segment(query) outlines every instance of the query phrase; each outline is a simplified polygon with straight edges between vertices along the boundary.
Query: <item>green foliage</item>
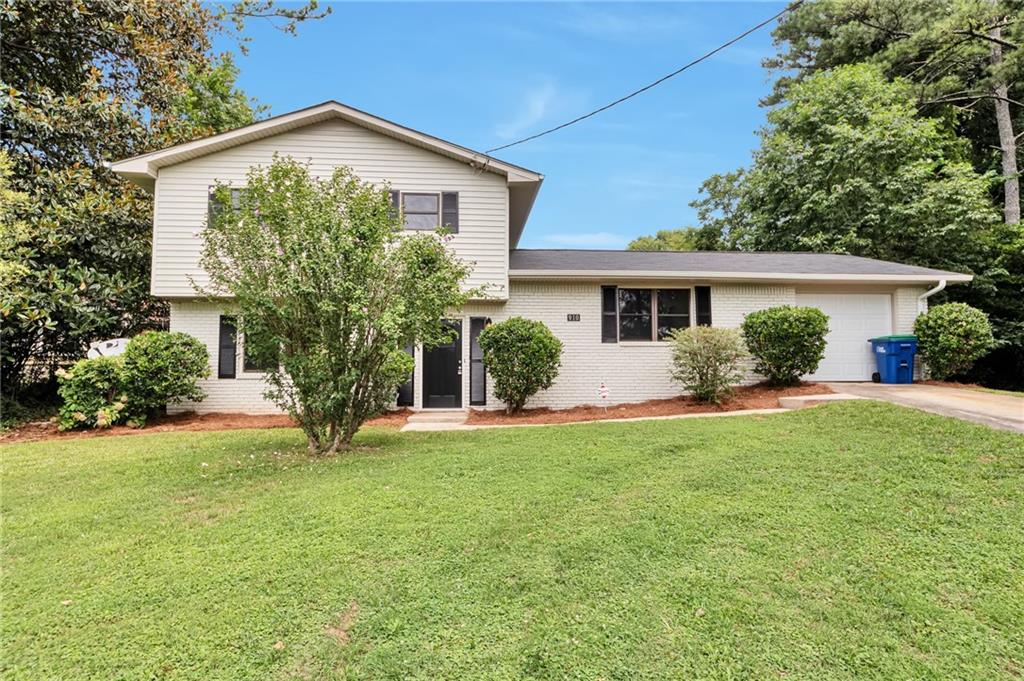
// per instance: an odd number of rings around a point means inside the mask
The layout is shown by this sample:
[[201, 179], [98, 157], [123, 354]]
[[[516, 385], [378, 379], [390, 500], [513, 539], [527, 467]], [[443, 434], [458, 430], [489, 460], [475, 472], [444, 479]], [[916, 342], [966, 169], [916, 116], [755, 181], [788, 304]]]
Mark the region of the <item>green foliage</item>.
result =
[[720, 246], [719, 235], [713, 231], [697, 227], [688, 227], [674, 230], [659, 230], [655, 236], [642, 236], [632, 240], [628, 245], [626, 249], [636, 251], [696, 251], [719, 250]]
[[239, 71], [230, 53], [225, 53], [206, 64], [191, 64], [185, 75], [186, 88], [174, 101], [169, 115], [157, 123], [160, 135], [170, 140], [183, 140], [196, 139], [247, 125], [255, 121], [270, 108], [248, 97], [235, 84]]
[[122, 388], [126, 395], [128, 407], [127, 416], [134, 425], [143, 425], [148, 416], [161, 407], [186, 400], [201, 401], [205, 395], [196, 382], [209, 375], [209, 356], [205, 345], [193, 336], [178, 332], [161, 332], [149, 331], [136, 336], [129, 342], [122, 357]]
[[773, 385], [790, 385], [798, 383], [802, 375], [815, 372], [823, 356], [826, 345], [825, 337], [829, 330], [827, 316], [816, 308], [784, 305], [753, 312], [746, 316], [741, 326], [744, 340], [748, 349], [755, 359], [755, 369]]
[[919, 117], [907, 84], [889, 82], [873, 67], [859, 64], [812, 76], [791, 87], [785, 104], [771, 111], [751, 168], [726, 176], [714, 176], [701, 187], [706, 196], [696, 204], [703, 218], [721, 232], [731, 247], [750, 250], [838, 252], [984, 274], [989, 258], [989, 242], [999, 218], [988, 193], [992, 177], [977, 174], [964, 158], [963, 148], [942, 120]]
[[69, 370], [58, 370], [59, 392], [62, 402], [59, 413], [59, 428], [63, 430], [85, 427], [109, 427], [125, 421], [127, 403], [122, 381], [122, 362], [120, 357], [100, 357], [80, 360]]
[[[1024, 100], [1024, 55], [1012, 46], [1024, 42], [1021, 1], [1017, 0], [984, 1], [972, 0], [809, 0], [783, 17], [772, 33], [780, 53], [765, 61], [765, 66], [785, 75], [777, 79], [770, 101], [773, 105], [785, 100], [794, 84], [816, 73], [846, 65], [861, 63], [875, 64], [888, 78], [901, 77], [911, 81], [914, 97], [924, 116], [955, 116], [956, 133], [970, 143], [975, 167], [981, 172], [999, 169], [998, 137], [992, 93], [997, 82], [1009, 84], [1008, 98], [1012, 100], [1013, 128], [1019, 133], [1024, 127], [1024, 108], [1015, 103]], [[994, 66], [988, 32], [997, 25], [1005, 42], [1002, 64]]]
[[3, 69], [0, 75], [0, 148], [10, 160], [9, 188], [21, 198], [5, 210], [4, 244], [0, 248], [0, 320], [0, 373], [4, 375], [3, 392], [12, 398], [60, 364], [80, 356], [91, 340], [136, 334], [139, 330], [161, 326], [167, 307], [149, 295], [152, 200], [140, 188], [112, 174], [103, 164], [247, 122], [257, 114], [233, 84], [237, 72], [229, 58], [210, 58], [212, 36], [241, 30], [246, 19], [258, 17], [284, 23], [280, 27], [292, 33], [296, 22], [323, 16], [313, 5], [279, 8], [266, 0], [247, 0], [217, 5], [181, 0], [152, 2], [33, 0], [7, 0], [0, 11], [0, 32], [3, 36]]
[[[1012, 172], [1020, 153], [1019, 140], [1024, 124], [1024, 49], [1024, 4], [1017, 0], [948, 0], [808, 0], [783, 17], [773, 34], [780, 53], [764, 63], [776, 73], [786, 74], [777, 79], [770, 104], [785, 103], [796, 84], [817, 74], [852, 64], [873, 64], [887, 79], [902, 78], [918, 116], [941, 118], [969, 147], [969, 158], [978, 173], [998, 172], [1002, 181], [990, 187], [993, 208], [1006, 201], [1006, 187], [1017, 181]], [[902, 259], [926, 266], [947, 267], [976, 274], [972, 284], [952, 287], [939, 299], [966, 302], [988, 313], [1000, 346], [979, 361], [967, 378], [993, 386], [1024, 388], [1024, 228], [1019, 223], [990, 227], [982, 220], [967, 232], [970, 244], [937, 236], [931, 246], [917, 238], [917, 211], [904, 223], [912, 235], [905, 248], [891, 248], [888, 239], [880, 253], [895, 253]], [[736, 201], [727, 181], [721, 187], [706, 186], [709, 209], [717, 213]], [[946, 193], [950, 206], [960, 202], [954, 186]], [[997, 123], [997, 112], [1001, 108], [1007, 113], [1002, 131]], [[720, 205], [710, 205], [717, 195]], [[717, 221], [717, 228], [729, 226]]]
[[965, 374], [977, 359], [985, 355], [995, 344], [990, 323], [984, 312], [963, 303], [948, 303], [933, 307], [914, 321], [914, 332], [918, 338], [918, 349], [932, 377], [941, 380]]
[[781, 414], [424, 434], [369, 428], [356, 437], [359, 456], [311, 461], [297, 429], [240, 430], [0, 444], [3, 487], [3, 670], [8, 679], [98, 680], [165, 676], [210, 681], [257, 679], [600, 679], [905, 679], [1012, 680], [1022, 658], [1024, 583], [1019, 577], [1023, 552], [1022, 435], [864, 399]]
[[742, 364], [748, 355], [739, 330], [704, 326], [677, 329], [670, 337], [672, 345], [672, 377], [698, 400], [720, 404], [732, 394], [733, 386], [742, 380], [745, 374]]
[[204, 345], [192, 336], [176, 332], [145, 332], [133, 338], [122, 355], [79, 360], [69, 371], [58, 370], [58, 394], [62, 401], [59, 413], [60, 429], [92, 427], [107, 427], [126, 422], [140, 427], [156, 409], [186, 399], [200, 401], [204, 396], [196, 381], [208, 375], [208, 354]]
[[479, 334], [479, 342], [487, 372], [494, 382], [494, 394], [506, 404], [506, 410], [511, 413], [521, 410], [528, 399], [539, 391], [550, 387], [558, 374], [563, 346], [561, 342], [543, 322], [513, 317], [502, 322], [488, 326]]
[[[220, 210], [203, 233], [204, 247], [201, 263], [211, 279], [204, 291], [211, 295], [231, 294], [239, 309], [240, 327], [256, 356], [267, 357], [278, 351], [279, 363], [264, 375], [270, 387], [267, 395], [296, 419], [306, 433], [311, 451], [328, 452], [347, 447], [365, 418], [392, 404], [397, 386], [406, 380], [412, 367], [400, 349], [418, 342], [429, 348], [447, 341], [452, 333], [442, 320], [447, 311], [461, 307], [472, 292], [460, 288], [470, 269], [449, 251], [445, 234], [402, 232], [402, 218], [392, 210], [388, 189], [361, 182], [348, 168], [340, 167], [328, 178], [311, 178], [307, 167], [291, 159], [276, 158], [270, 166], [251, 169], [237, 208]], [[228, 187], [216, 189], [223, 206], [231, 206]]]

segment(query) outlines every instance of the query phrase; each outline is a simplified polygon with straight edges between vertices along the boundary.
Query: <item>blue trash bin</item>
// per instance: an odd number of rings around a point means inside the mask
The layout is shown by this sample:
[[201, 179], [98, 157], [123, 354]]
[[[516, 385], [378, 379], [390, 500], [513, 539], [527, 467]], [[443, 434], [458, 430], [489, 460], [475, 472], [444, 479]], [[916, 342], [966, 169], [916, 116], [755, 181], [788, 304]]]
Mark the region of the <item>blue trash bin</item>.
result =
[[877, 362], [878, 376], [877, 382], [889, 384], [909, 384], [913, 382], [914, 366], [914, 361], [917, 345], [917, 338], [913, 335], [891, 335], [869, 339]]

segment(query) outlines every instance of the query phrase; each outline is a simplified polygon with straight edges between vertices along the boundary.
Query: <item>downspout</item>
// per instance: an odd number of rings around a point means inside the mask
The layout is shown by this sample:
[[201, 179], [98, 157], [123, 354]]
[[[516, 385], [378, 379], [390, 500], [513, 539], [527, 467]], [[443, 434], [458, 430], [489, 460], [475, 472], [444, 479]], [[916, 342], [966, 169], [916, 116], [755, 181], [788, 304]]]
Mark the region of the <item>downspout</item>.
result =
[[940, 292], [946, 287], [947, 281], [942, 278], [935, 287], [920, 295], [917, 300], [918, 314], [922, 314], [926, 312], [927, 308], [927, 299], [933, 295]]

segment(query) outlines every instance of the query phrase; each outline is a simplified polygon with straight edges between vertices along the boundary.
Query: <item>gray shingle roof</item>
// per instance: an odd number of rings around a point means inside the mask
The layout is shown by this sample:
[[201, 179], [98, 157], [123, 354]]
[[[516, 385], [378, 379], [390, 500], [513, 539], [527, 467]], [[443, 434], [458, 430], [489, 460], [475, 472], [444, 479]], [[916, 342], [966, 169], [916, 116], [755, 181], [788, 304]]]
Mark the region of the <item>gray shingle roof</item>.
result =
[[773, 274], [810, 275], [827, 275], [833, 278], [840, 275], [852, 275], [858, 279], [873, 276], [919, 277], [923, 279], [940, 279], [967, 280], [969, 275], [849, 255], [785, 252], [659, 252], [557, 249], [519, 249], [510, 251], [510, 270], [526, 273], [530, 271], [563, 272], [646, 272], [666, 274], [706, 273], [710, 275], [742, 273], [761, 275]]

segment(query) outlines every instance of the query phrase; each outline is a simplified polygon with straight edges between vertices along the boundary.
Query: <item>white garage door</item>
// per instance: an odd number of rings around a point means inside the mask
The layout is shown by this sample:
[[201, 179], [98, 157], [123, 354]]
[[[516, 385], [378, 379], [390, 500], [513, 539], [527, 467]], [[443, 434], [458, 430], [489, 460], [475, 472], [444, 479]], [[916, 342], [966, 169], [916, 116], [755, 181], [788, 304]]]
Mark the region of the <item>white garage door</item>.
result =
[[796, 293], [796, 305], [816, 307], [828, 315], [830, 332], [826, 337], [827, 343], [825, 354], [816, 373], [804, 377], [808, 380], [868, 381], [875, 370], [875, 360], [868, 339], [878, 336], [891, 334], [892, 329], [891, 295], [885, 294], [818, 293]]

